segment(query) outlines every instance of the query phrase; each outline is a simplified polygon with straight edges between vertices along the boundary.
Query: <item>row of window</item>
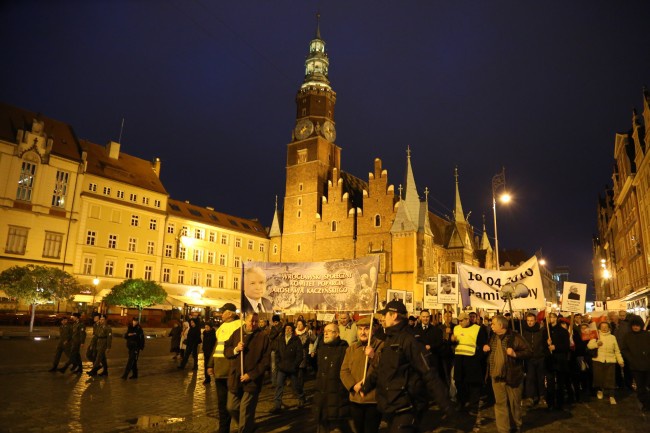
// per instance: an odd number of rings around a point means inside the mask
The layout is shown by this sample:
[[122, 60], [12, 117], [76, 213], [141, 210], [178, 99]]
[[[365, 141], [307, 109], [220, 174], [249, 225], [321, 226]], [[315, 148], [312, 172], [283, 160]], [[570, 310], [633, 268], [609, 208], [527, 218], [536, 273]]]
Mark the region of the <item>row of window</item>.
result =
[[[37, 168], [35, 163], [27, 161], [22, 161], [21, 170], [18, 181], [16, 199], [23, 201], [30, 202], [32, 198]], [[54, 186], [51, 202], [52, 207], [64, 208], [68, 189], [69, 177], [69, 172], [60, 170], [56, 171]]]
[[[129, 201], [134, 203], [138, 203], [139, 196], [135, 193], [129, 193]], [[98, 186], [96, 183], [89, 182], [88, 187], [89, 192], [97, 192]], [[104, 196], [111, 196], [112, 191], [111, 187], [104, 186], [102, 192]], [[141, 196], [141, 205], [149, 206], [150, 202], [150, 198], [146, 196]], [[116, 198], [124, 200], [125, 198], [125, 192], [122, 190], [117, 190], [115, 196]], [[153, 202], [155, 208], [161, 208], [162, 202], [158, 199], [154, 199]]]
[[[192, 237], [199, 240], [206, 240], [206, 230], [202, 228], [197, 228], [193, 229], [193, 236], [190, 236], [191, 232], [190, 227], [183, 225], [180, 229], [179, 236]], [[217, 237], [218, 233], [214, 231], [207, 231], [207, 240], [210, 242], [217, 242]], [[227, 234], [221, 234], [219, 240], [220, 244], [224, 245], [228, 245], [229, 238]], [[167, 234], [174, 234], [176, 231], [175, 223], [168, 223], [167, 228]], [[237, 248], [242, 248], [242, 238], [238, 237], [235, 237], [235, 242], [234, 246]], [[254, 240], [247, 240], [247, 250], [254, 250]], [[259, 243], [259, 251], [264, 253], [265, 249], [264, 243]]]
[[[140, 225], [140, 219], [139, 215], [135, 214], [131, 214], [131, 226], [135, 227], [139, 227]], [[157, 230], [158, 224], [157, 225], [158, 220], [155, 218], [151, 218], [149, 222], [149, 229], [152, 230]]]
[[[9, 226], [7, 240], [5, 247], [5, 253], [24, 255], [26, 252], [27, 241], [30, 228], [25, 227], [15, 226]], [[63, 242], [64, 234], [55, 232], [45, 231], [45, 236], [42, 253], [42, 257], [47, 258], [60, 258]]]

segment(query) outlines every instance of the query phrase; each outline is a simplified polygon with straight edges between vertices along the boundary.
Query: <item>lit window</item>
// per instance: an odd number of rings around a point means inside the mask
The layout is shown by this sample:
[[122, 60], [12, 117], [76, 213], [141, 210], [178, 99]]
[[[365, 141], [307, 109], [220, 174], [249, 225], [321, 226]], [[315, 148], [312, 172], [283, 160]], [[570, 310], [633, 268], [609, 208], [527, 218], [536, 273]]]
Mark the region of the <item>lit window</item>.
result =
[[104, 187], [103, 190], [103, 194], [107, 196], [110, 196], [111, 192], [111, 188], [109, 187]]
[[68, 183], [69, 177], [69, 173], [64, 171], [57, 171], [55, 181], [55, 185], [53, 193], [51, 206], [56, 207], [65, 207], [65, 198], [67, 194]]
[[235, 241], [235, 247], [239, 248], [240, 246], [241, 248], [241, 238], [236, 238]]
[[224, 288], [224, 283], [225, 279], [223, 275], [219, 275], [218, 278], [218, 288]]
[[166, 244], [165, 247], [165, 257], [172, 257], [173, 247], [171, 244]]
[[211, 273], [207, 273], [209, 274], [206, 274], [206, 286], [208, 287], [212, 287], [213, 281], [213, 275]]
[[219, 259], [219, 265], [223, 266], [227, 266], [226, 265], [227, 258], [225, 254], [220, 254]]
[[195, 229], [195, 239], [198, 239], [203, 240], [204, 238], [204, 233], [205, 233], [203, 229], [197, 229], [199, 228]]
[[163, 268], [163, 277], [162, 275], [163, 282], [168, 283], [170, 282], [171, 274], [171, 269], [169, 268]]
[[27, 201], [31, 201], [31, 199], [34, 183], [35, 177], [36, 165], [27, 161], [23, 161], [19, 178], [16, 199], [18, 200]]
[[198, 272], [193, 272], [192, 275], [192, 282], [191, 284], [196, 286], [200, 285], [200, 273]]
[[169, 223], [167, 227], [167, 233], [172, 234], [174, 233], [175, 227], [174, 223]]
[[247, 247], [248, 245], [248, 250], [253, 250], [254, 248], [254, 243], [251, 239], [251, 241], [248, 241]]

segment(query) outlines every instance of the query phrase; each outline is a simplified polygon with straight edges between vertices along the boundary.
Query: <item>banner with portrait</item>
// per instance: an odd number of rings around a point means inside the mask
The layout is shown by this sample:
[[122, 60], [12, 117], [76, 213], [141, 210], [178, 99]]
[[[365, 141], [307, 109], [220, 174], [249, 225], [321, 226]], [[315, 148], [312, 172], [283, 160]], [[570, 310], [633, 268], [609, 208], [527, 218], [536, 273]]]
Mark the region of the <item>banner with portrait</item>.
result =
[[448, 304], [455, 305], [459, 304], [458, 275], [454, 274], [438, 274], [438, 289], [437, 293], [438, 297], [438, 304]]
[[537, 259], [534, 255], [533, 257], [515, 269], [498, 271], [485, 269], [464, 264], [457, 264], [460, 290], [463, 307], [482, 308], [496, 310], [501, 310], [505, 307], [509, 308], [505, 299], [511, 297], [513, 310], [519, 310], [536, 309], [540, 311], [545, 309], [546, 305], [541, 276]]
[[562, 306], [562, 310], [572, 313], [584, 314], [585, 313], [587, 284], [564, 281], [563, 283]]
[[376, 255], [356, 259], [324, 262], [292, 263], [244, 262], [241, 306], [241, 310], [247, 313], [256, 312], [305, 312], [374, 311], [377, 277], [379, 259]]
[[438, 303], [438, 284], [437, 277], [433, 277], [435, 281], [428, 281], [424, 282], [424, 302], [423, 307], [426, 309], [430, 309], [443, 310], [445, 305]]

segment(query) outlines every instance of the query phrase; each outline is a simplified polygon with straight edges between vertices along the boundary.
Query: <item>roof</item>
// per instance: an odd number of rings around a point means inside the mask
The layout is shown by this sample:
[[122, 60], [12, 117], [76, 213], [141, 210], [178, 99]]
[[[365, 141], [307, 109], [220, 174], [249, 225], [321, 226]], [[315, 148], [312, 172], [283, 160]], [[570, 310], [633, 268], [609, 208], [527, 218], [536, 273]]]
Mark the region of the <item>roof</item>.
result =
[[362, 207], [363, 201], [363, 190], [368, 191], [368, 183], [353, 175], [347, 172], [341, 171], [340, 176], [343, 180], [343, 193], [347, 192], [349, 195], [350, 203], [358, 207]]
[[81, 162], [81, 153], [80, 144], [71, 126], [63, 122], [49, 118], [39, 113], [36, 113], [0, 102], [0, 139], [9, 142], [17, 144], [17, 136], [18, 130], [31, 131], [34, 119], [44, 122], [43, 132], [54, 141], [51, 154]]
[[167, 213], [171, 216], [175, 216], [213, 226], [230, 229], [231, 230], [249, 234], [254, 236], [267, 238], [267, 234], [265, 229], [259, 221], [251, 219], [247, 219], [230, 215], [207, 208], [174, 199], [168, 199]]
[[120, 151], [118, 159], [110, 158], [106, 147], [91, 142], [86, 140], [81, 140], [80, 142], [83, 149], [88, 153], [87, 162], [87, 173], [96, 175], [116, 181], [121, 182], [163, 194], [167, 194], [167, 192], [153, 169], [152, 162], [124, 153]]

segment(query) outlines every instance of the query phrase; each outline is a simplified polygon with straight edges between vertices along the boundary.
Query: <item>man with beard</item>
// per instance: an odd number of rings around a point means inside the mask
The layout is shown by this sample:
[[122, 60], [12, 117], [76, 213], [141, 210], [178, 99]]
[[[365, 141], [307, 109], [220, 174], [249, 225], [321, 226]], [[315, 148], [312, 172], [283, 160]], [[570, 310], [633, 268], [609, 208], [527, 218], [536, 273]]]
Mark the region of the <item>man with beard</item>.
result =
[[372, 351], [370, 355], [366, 357], [370, 330], [370, 318], [366, 316], [357, 322], [357, 341], [347, 348], [340, 374], [341, 380], [349, 392], [351, 417], [356, 433], [374, 433], [378, 431], [382, 415], [377, 410], [376, 396], [374, 390], [362, 397], [360, 391], [365, 379], [364, 374], [367, 364], [367, 374], [372, 373], [377, 366], [378, 358], [377, 354], [383, 346], [383, 342], [373, 336], [369, 346]]
[[[383, 413], [388, 424], [388, 433], [417, 432], [423, 415], [428, 408], [429, 395], [433, 397], [440, 408], [449, 415], [454, 416], [455, 412], [448, 397], [448, 389], [434, 369], [430, 368], [426, 360], [425, 348], [417, 341], [408, 328], [407, 309], [401, 301], [390, 301], [380, 313], [384, 315], [386, 334], [383, 348], [380, 352], [377, 368], [369, 374], [361, 389], [361, 397], [366, 395], [375, 388], [379, 413]], [[370, 351], [365, 352], [370, 356]]]
[[132, 372], [131, 379], [138, 379], [138, 368], [137, 363], [140, 351], [144, 350], [145, 338], [143, 330], [139, 323], [139, 319], [137, 317], [133, 317], [132, 322], [128, 327], [125, 337], [127, 347], [129, 355], [125, 370], [121, 378], [126, 381], [129, 373]]
[[526, 375], [524, 391], [525, 405], [537, 405], [538, 403], [545, 404], [545, 397], [546, 392], [545, 381], [545, 357], [546, 343], [544, 340], [544, 334], [540, 325], [536, 320], [536, 315], [532, 313], [526, 313], [526, 323], [522, 327], [522, 336], [532, 350], [532, 356], [525, 362]]
[[216, 344], [214, 352], [208, 363], [208, 375], [214, 375], [217, 394], [217, 400], [219, 424], [218, 433], [229, 433], [230, 430], [231, 418], [227, 408], [228, 394], [228, 386], [227, 382], [228, 378], [230, 364], [224, 353], [225, 342], [241, 327], [241, 323], [236, 314], [236, 306], [231, 303], [227, 303], [220, 309], [222, 312], [222, 324], [216, 331]]
[[317, 350], [318, 364], [314, 396], [314, 411], [317, 423], [317, 433], [328, 433], [336, 431], [347, 433], [351, 431], [349, 416], [349, 393], [341, 381], [340, 376], [341, 369], [348, 343], [339, 337], [339, 325], [330, 323], [325, 326], [323, 337], [323, 342]]
[[[259, 330], [259, 317], [257, 313], [245, 315], [245, 328], [242, 337], [242, 332], [234, 332], [224, 346], [224, 352], [230, 363], [230, 372], [228, 378], [228, 410], [232, 419], [237, 421], [239, 433], [251, 433], [256, 430], [255, 421], [255, 412], [265, 373], [270, 363], [270, 346], [268, 336]], [[243, 362], [239, 358], [243, 356]]]

